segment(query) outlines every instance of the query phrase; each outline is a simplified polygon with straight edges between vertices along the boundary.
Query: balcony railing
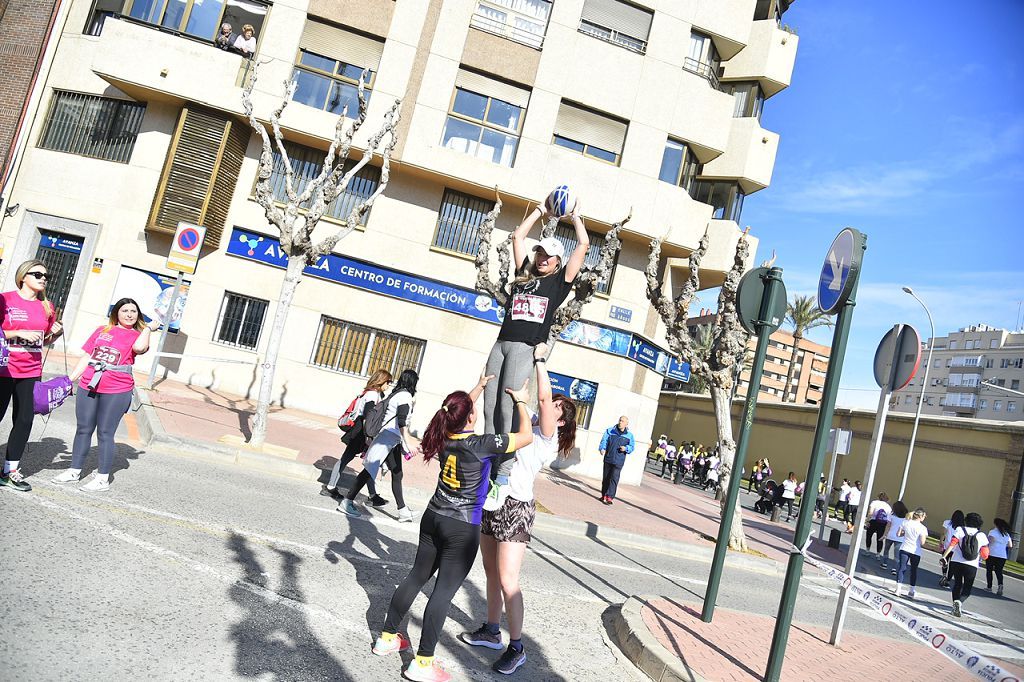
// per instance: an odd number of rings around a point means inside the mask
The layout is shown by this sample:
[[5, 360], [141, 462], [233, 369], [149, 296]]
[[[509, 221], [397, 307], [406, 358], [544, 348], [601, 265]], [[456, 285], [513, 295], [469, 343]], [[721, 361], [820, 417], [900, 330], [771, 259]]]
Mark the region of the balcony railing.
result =
[[688, 57], [684, 59], [683, 69], [705, 78], [716, 90], [720, 88], [720, 83], [719, 76], [715, 67], [708, 63], [699, 61], [692, 58]]
[[645, 54], [647, 45], [647, 41], [639, 39], [629, 35], [584, 20], [580, 22], [579, 30], [580, 32], [610, 43], [620, 46], [640, 54]]
[[480, 0], [470, 22], [472, 27], [539, 49], [543, 46], [547, 22], [550, 12], [551, 2], [544, 0], [535, 0], [531, 3], [520, 0]]

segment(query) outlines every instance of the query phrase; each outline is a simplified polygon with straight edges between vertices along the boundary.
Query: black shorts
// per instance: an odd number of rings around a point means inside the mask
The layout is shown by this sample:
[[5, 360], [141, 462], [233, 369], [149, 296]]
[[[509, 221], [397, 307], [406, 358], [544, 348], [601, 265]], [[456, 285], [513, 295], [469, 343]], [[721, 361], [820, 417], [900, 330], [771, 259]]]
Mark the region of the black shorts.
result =
[[493, 511], [483, 511], [480, 529], [481, 534], [494, 537], [497, 542], [510, 542], [529, 543], [536, 514], [535, 501], [523, 502], [508, 496], [500, 509]]

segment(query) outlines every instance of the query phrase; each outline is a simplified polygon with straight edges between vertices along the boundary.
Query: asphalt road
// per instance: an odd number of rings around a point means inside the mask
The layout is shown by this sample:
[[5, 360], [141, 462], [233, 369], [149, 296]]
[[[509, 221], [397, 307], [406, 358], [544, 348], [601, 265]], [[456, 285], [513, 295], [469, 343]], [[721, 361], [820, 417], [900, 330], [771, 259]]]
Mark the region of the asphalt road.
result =
[[[318, 495], [318, 485], [179, 454], [120, 445], [110, 492], [92, 494], [48, 482], [51, 476], [68, 466], [74, 417], [69, 405], [44, 425], [37, 421], [32, 445], [21, 466], [36, 489], [27, 494], [0, 488], [0, 507], [7, 539], [0, 560], [4, 579], [0, 585], [0, 654], [4, 656], [3, 680], [129, 679], [392, 680], [400, 677], [399, 659], [374, 657], [369, 650], [395, 586], [405, 575], [416, 551], [417, 524], [402, 524], [380, 511], [370, 519], [351, 520], [335, 511], [333, 502]], [[540, 527], [523, 568], [526, 609], [527, 680], [643, 679], [608, 640], [608, 622], [614, 608], [632, 594], [658, 594], [696, 602], [702, 597], [709, 564], [634, 544], [619, 544]], [[458, 679], [496, 679], [488, 667], [498, 652], [466, 648], [456, 638], [461, 630], [475, 628], [485, 616], [483, 572], [478, 563], [453, 603], [438, 652]], [[1020, 584], [1012, 582], [1006, 599], [982, 595], [967, 604], [978, 616], [956, 624], [959, 634], [1016, 662], [1024, 661]], [[728, 568], [719, 602], [722, 606], [772, 614], [777, 610], [781, 577]], [[795, 620], [829, 625], [837, 591], [808, 566]], [[902, 636], [861, 608], [854, 608], [847, 621], [849, 629], [895, 637]], [[948, 593], [924, 587], [916, 606], [939, 618], [948, 610]], [[425, 596], [414, 603], [407, 630], [417, 643]], [[426, 495], [410, 490], [410, 507], [422, 511]], [[9, 430], [9, 420], [0, 427], [0, 438]], [[926, 572], [920, 584], [934, 582]]]

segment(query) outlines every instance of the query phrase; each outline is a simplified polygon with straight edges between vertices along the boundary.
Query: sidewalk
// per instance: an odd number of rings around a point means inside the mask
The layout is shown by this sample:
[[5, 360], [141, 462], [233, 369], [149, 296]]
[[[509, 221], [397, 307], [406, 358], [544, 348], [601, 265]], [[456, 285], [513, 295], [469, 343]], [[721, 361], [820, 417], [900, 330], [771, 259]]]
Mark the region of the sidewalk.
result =
[[[557, 470], [543, 472], [536, 482], [536, 494], [541, 510], [592, 535], [613, 530], [633, 536], [634, 541], [648, 545], [661, 541], [668, 545], [682, 544], [694, 548], [703, 560], [709, 560], [718, 530], [718, 504], [705, 493], [686, 485], [674, 485], [647, 472], [642, 487], [621, 486], [614, 506], [600, 504], [600, 482]], [[161, 380], [152, 391], [142, 391], [152, 405], [148, 413], [156, 416], [157, 441], [200, 454], [239, 449], [238, 439], [247, 440], [251, 434], [249, 426], [256, 403], [218, 391]], [[260, 464], [279, 465], [284, 473], [323, 480], [336, 460], [340, 433], [333, 418], [275, 406], [268, 417], [267, 444], [293, 451], [281, 457], [261, 457]], [[786, 562], [794, 525], [772, 523], [764, 517], [745, 513], [744, 525], [751, 554], [729, 556], [741, 564], [763, 563], [765, 569], [775, 573]], [[404, 484], [414, 496], [427, 497], [433, 492], [437, 477], [436, 464], [413, 460], [406, 463]], [[845, 561], [845, 550], [834, 550], [815, 540], [810, 552], [822, 560], [839, 565]], [[359, 463], [352, 463], [348, 473], [358, 472]], [[235, 443], [224, 443], [223, 437], [234, 437]], [[386, 480], [382, 488], [387, 497], [389, 484]], [[144, 423], [147, 409], [138, 414]], [[140, 430], [145, 433], [147, 424], [140, 424]]]
[[[701, 605], [660, 597], [634, 598], [625, 603], [615, 622], [616, 635], [627, 656], [657, 682], [681, 680], [709, 681], [740, 680], [763, 680], [774, 627], [772, 617], [720, 608], [716, 609], [713, 623], [704, 623], [700, 616]], [[830, 630], [794, 622], [790, 630], [781, 680], [844, 680], [883, 677], [891, 679], [942, 681], [962, 680], [971, 676], [954, 662], [918, 643], [845, 632], [840, 647], [829, 645]], [[1006, 669], [1021, 677], [1023, 669], [1001, 662]]]

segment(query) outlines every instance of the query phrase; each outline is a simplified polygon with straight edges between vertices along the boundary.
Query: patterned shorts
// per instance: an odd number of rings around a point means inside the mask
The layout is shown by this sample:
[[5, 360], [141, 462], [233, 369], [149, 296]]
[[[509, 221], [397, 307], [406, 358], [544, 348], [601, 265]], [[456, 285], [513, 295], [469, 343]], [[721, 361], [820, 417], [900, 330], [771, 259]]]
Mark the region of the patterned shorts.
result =
[[482, 534], [492, 536], [499, 542], [510, 542], [529, 543], [536, 514], [535, 501], [523, 502], [508, 496], [504, 502], [501, 508], [495, 511], [484, 511], [482, 518], [480, 530]]

